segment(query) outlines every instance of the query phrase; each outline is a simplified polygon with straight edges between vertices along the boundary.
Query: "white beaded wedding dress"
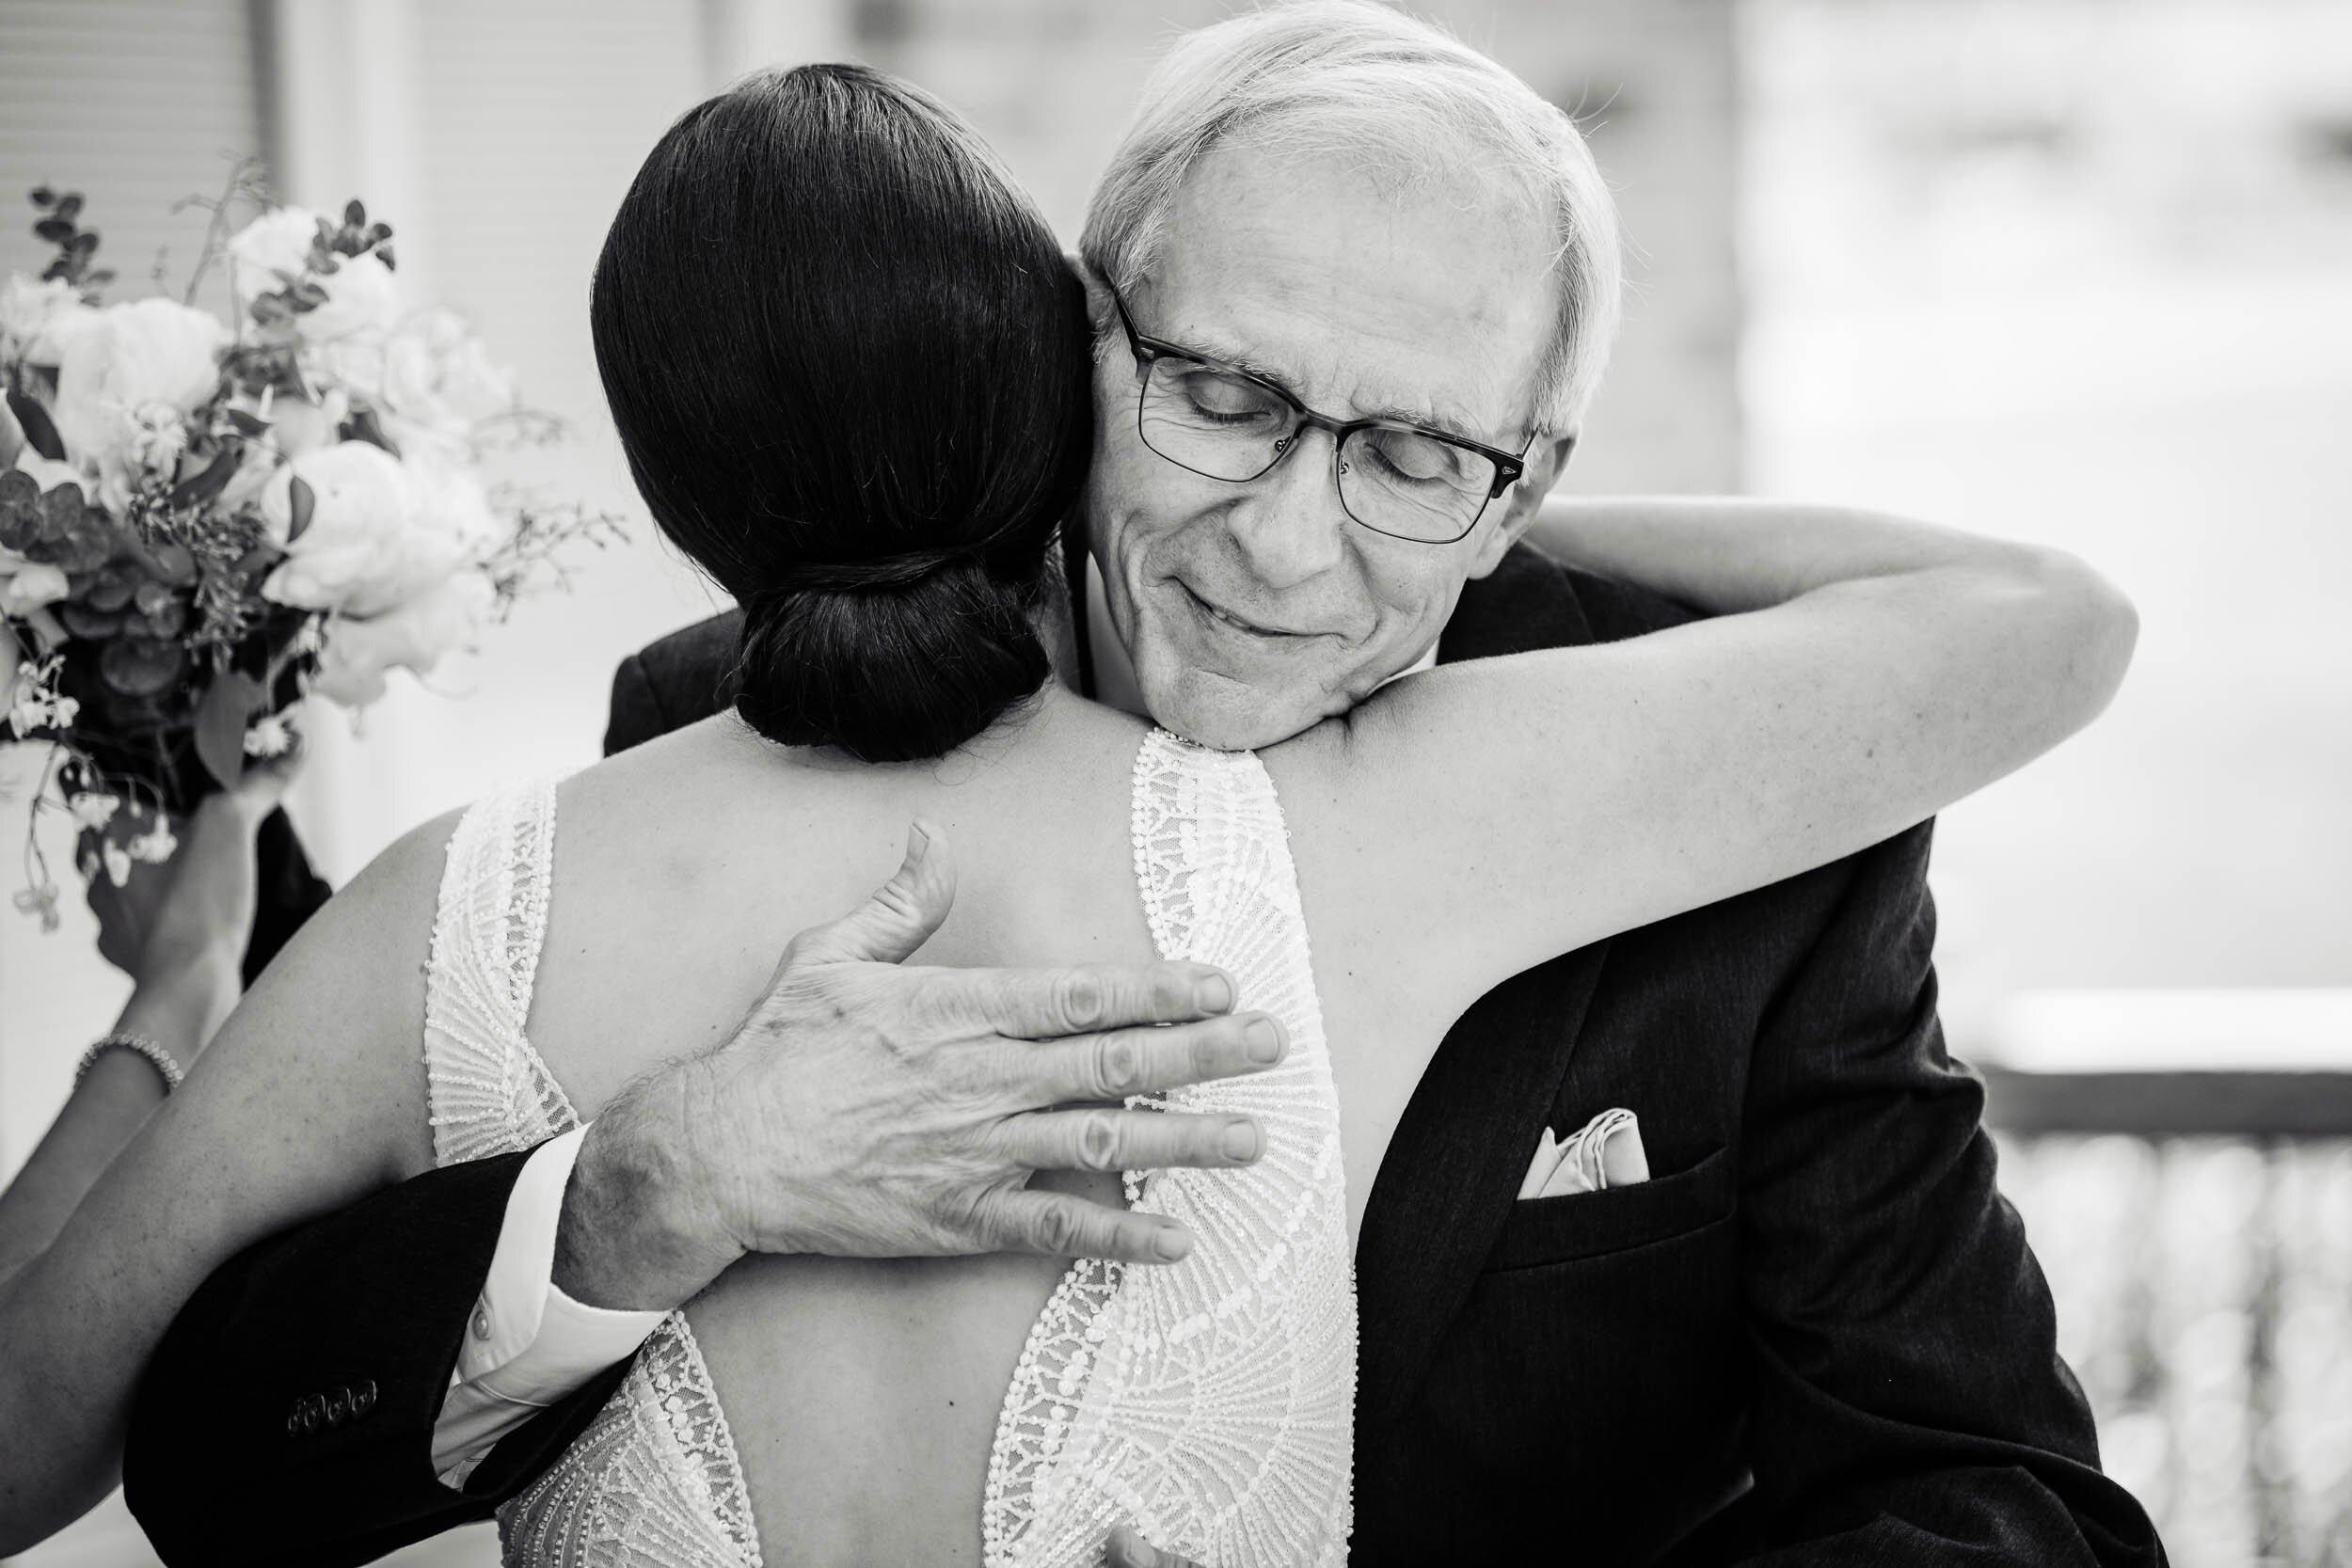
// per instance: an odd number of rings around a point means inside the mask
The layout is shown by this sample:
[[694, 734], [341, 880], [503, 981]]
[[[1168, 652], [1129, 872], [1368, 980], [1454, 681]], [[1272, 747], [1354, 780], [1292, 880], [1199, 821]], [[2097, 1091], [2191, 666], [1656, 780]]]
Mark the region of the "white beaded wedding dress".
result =
[[[1356, 1313], [1334, 1091], [1295, 872], [1272, 781], [1253, 754], [1212, 752], [1154, 730], [1140, 745], [1133, 778], [1135, 875], [1159, 955], [1218, 965], [1235, 978], [1242, 1005], [1280, 1018], [1293, 1048], [1276, 1069], [1168, 1095], [1170, 1108], [1248, 1114], [1266, 1132], [1266, 1154], [1248, 1170], [1130, 1173], [1129, 1202], [1184, 1221], [1196, 1245], [1179, 1264], [1132, 1269], [1088, 1259], [1071, 1263], [1032, 1328], [997, 1422], [979, 1527], [989, 1568], [1095, 1564], [1109, 1529], [1129, 1521], [1157, 1544], [1212, 1567], [1343, 1563], [1349, 1527]], [[568, 1099], [524, 1035], [551, 880], [556, 790], [544, 782], [483, 800], [465, 815], [449, 847], [429, 967], [425, 1049], [437, 1164], [529, 1148], [579, 1123]], [[673, 1312], [646, 1343], [626, 1381], [562, 1461], [500, 1513], [506, 1562], [575, 1568], [755, 1568], [763, 1560], [736, 1449], [719, 1396], [684, 1313]]]

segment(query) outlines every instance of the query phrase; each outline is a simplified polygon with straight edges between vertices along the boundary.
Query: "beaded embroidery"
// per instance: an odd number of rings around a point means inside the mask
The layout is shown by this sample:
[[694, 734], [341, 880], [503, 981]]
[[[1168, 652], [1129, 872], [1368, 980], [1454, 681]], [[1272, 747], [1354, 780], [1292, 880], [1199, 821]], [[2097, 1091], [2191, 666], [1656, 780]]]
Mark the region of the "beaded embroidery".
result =
[[986, 1562], [1014, 1568], [1095, 1563], [1108, 1529], [1128, 1521], [1161, 1547], [1217, 1566], [1343, 1563], [1349, 1528], [1356, 1315], [1338, 1138], [1338, 1110], [1294, 868], [1272, 783], [1254, 755], [1213, 752], [1155, 730], [1140, 747], [1134, 769], [1132, 833], [1138, 887], [1160, 956], [1219, 965], [1234, 977], [1243, 1005], [1279, 1017], [1293, 1040], [1283, 1064], [1256, 1075], [1178, 1090], [1164, 1098], [1171, 1109], [1247, 1113], [1266, 1132], [1266, 1154], [1248, 1170], [1129, 1173], [1129, 1201], [1184, 1220], [1196, 1241], [1181, 1263], [1120, 1271], [1095, 1259], [1074, 1262], [1034, 1327], [1000, 1418], [982, 1515]]
[[[520, 1150], [580, 1124], [572, 1103], [524, 1034], [546, 922], [552, 864], [556, 789], [550, 779], [487, 798], [464, 814], [449, 847], [428, 964], [425, 1058], [437, 1164]], [[681, 1312], [672, 1312], [647, 1340], [628, 1375], [589, 1428], [546, 1475], [499, 1511], [504, 1562], [597, 1568], [759, 1568], [761, 1559], [737, 1451], [694, 1338]]]

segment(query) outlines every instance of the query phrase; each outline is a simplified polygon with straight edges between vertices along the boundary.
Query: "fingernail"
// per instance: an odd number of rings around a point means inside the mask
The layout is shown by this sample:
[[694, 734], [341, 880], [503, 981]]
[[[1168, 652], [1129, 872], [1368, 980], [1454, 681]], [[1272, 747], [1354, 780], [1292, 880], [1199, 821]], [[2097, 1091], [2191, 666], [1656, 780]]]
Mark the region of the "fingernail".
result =
[[1254, 1125], [1247, 1122], [1237, 1122], [1229, 1127], [1224, 1136], [1224, 1149], [1229, 1158], [1237, 1162], [1253, 1162], [1261, 1152], [1260, 1133]]
[[1154, 1239], [1154, 1250], [1163, 1259], [1172, 1261], [1181, 1258], [1186, 1250], [1186, 1235], [1179, 1227], [1169, 1226], [1160, 1228]]
[[1198, 1003], [1203, 1010], [1215, 1013], [1228, 1012], [1234, 1005], [1233, 988], [1230, 979], [1220, 974], [1208, 976], [1200, 983], [1197, 991]]
[[908, 855], [910, 859], [919, 860], [926, 854], [930, 846], [930, 835], [921, 822], [917, 821], [911, 824], [908, 841]]
[[1260, 1017], [1252, 1021], [1245, 1027], [1244, 1037], [1250, 1060], [1262, 1064], [1273, 1064], [1281, 1058], [1283, 1052], [1282, 1040], [1279, 1030], [1270, 1019]]

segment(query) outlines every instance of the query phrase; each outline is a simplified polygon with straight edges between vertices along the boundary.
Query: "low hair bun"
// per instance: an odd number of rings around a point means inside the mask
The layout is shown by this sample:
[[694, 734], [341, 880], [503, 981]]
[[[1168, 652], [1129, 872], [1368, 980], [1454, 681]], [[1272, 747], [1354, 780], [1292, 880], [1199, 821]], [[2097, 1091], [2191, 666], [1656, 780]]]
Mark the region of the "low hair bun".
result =
[[759, 72], [683, 115], [647, 159], [616, 214], [594, 276], [591, 312], [599, 372], [633, 479], [660, 530], [745, 610], [735, 679], [739, 711], [759, 734], [787, 745], [826, 745], [872, 762], [937, 756], [970, 739], [1045, 684], [1051, 666], [1032, 619], [1057, 592], [1046, 551], [1080, 499], [1093, 445], [1093, 337], [1083, 287], [1048, 224], [972, 131], [925, 93], [859, 65], [813, 65]]
[[894, 762], [938, 756], [972, 738], [1039, 690], [1050, 674], [1049, 659], [1031, 619], [1043, 589], [1033, 572], [1023, 578], [999, 578], [979, 556], [961, 552], [912, 575], [901, 569], [904, 557], [875, 564], [882, 569], [861, 578], [855, 566], [839, 568], [826, 580], [766, 592], [748, 600], [734, 684], [737, 711], [757, 733], [783, 745], [833, 746], [866, 763]]

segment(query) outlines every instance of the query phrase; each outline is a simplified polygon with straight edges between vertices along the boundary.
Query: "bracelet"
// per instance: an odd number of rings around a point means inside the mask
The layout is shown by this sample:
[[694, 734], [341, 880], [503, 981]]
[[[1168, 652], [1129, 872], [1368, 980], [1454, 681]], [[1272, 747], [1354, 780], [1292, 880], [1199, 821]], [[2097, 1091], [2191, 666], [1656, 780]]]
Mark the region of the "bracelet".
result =
[[151, 1038], [128, 1032], [117, 1032], [106, 1035], [90, 1045], [84, 1053], [76, 1069], [74, 1083], [77, 1087], [100, 1056], [110, 1050], [119, 1049], [130, 1051], [148, 1060], [163, 1078], [167, 1097], [179, 1087], [184, 1077], [183, 1070], [167, 1050]]

